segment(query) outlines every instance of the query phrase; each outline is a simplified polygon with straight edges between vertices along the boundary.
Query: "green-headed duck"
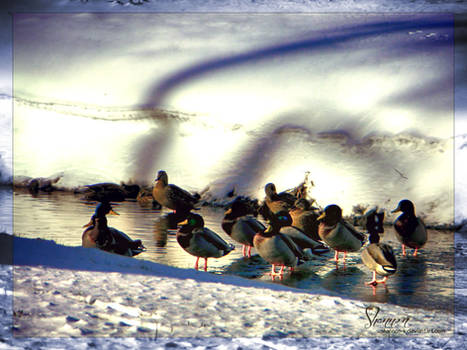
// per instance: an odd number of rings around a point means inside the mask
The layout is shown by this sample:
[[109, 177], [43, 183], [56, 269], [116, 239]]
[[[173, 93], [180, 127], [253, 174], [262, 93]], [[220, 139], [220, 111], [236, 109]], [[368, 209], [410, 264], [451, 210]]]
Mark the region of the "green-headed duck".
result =
[[215, 232], [204, 226], [204, 220], [199, 214], [189, 213], [185, 221], [180, 223], [181, 226], [176, 234], [177, 241], [184, 250], [190, 254], [197, 257], [195, 265], [195, 269], [198, 269], [199, 258], [205, 258], [204, 271], [207, 271], [207, 258], [219, 258], [228, 254], [235, 249], [233, 245], [226, 242], [217, 234]]
[[320, 238], [330, 247], [335, 250], [335, 261], [338, 262], [339, 252], [344, 252], [344, 265], [347, 252], [356, 252], [361, 248], [365, 239], [365, 235], [359, 232], [342, 218], [342, 210], [338, 205], [332, 204], [327, 206], [322, 214], [318, 219], [320, 221], [318, 231]]
[[[253, 242], [255, 249], [262, 258], [272, 265], [271, 276], [275, 276], [278, 275], [282, 277], [285, 265], [292, 269], [302, 261], [308, 260], [302, 249], [287, 235], [280, 232], [282, 227], [290, 225], [291, 219], [286, 210], [281, 212], [278, 212], [276, 216], [272, 216], [269, 222], [269, 226], [263, 231], [258, 232], [255, 236]], [[275, 269], [276, 265], [281, 266], [280, 272], [278, 274]]]
[[416, 256], [419, 248], [420, 248], [427, 242], [427, 233], [426, 228], [422, 220], [416, 216], [414, 204], [409, 200], [405, 199], [400, 201], [396, 209], [393, 210], [392, 213], [399, 212], [403, 213], [398, 217], [394, 223], [394, 227], [396, 232], [396, 237], [402, 245], [403, 256], [406, 256], [405, 246], [415, 249], [413, 255]]
[[83, 226], [87, 229], [82, 233], [82, 246], [88, 248], [96, 248], [122, 255], [130, 256], [134, 256], [144, 251], [145, 249], [140, 240], [133, 240], [127, 235], [125, 233], [107, 225], [106, 214], [119, 215], [112, 208], [109, 202], [102, 202], [97, 205], [94, 213], [89, 223]]

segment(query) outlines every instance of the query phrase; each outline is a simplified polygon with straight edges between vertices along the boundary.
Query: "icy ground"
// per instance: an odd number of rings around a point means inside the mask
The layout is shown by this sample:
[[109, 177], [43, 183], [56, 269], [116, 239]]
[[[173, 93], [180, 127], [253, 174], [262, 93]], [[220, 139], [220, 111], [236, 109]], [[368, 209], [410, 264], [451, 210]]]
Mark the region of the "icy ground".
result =
[[[318, 348], [358, 348], [387, 349], [404, 347], [410, 349], [433, 349], [464, 348], [464, 335], [467, 328], [466, 305], [465, 261], [467, 252], [467, 235], [459, 233], [456, 238], [456, 303], [457, 307], [455, 333], [452, 337], [452, 315], [436, 311], [413, 309], [385, 304], [367, 303], [322, 295], [316, 290], [306, 293], [275, 284], [264, 284], [230, 276], [220, 276], [188, 269], [178, 269], [150, 262], [113, 255], [92, 249], [60, 246], [51, 241], [15, 238], [14, 297], [11, 265], [0, 265], [0, 326], [1, 332], [0, 349], [79, 348], [155, 348], [284, 349], [307, 348], [312, 345]], [[369, 325], [377, 309], [367, 309], [368, 306], [379, 307], [378, 319], [401, 319], [392, 327], [393, 337], [388, 338], [383, 322]], [[421, 332], [417, 337], [406, 337], [403, 333], [417, 332]], [[2, 234], [2, 244], [9, 238]]]

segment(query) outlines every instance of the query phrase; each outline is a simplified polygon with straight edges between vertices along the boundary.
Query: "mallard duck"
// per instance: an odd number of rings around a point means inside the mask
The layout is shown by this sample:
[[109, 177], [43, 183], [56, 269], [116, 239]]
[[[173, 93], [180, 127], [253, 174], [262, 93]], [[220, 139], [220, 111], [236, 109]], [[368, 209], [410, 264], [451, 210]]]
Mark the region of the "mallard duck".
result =
[[84, 193], [84, 199], [89, 201], [108, 202], [121, 202], [125, 200], [127, 194], [124, 188], [120, 185], [113, 183], [97, 183], [95, 184], [83, 186], [85, 187], [76, 191]]
[[94, 213], [89, 223], [83, 226], [87, 229], [82, 233], [82, 246], [88, 248], [96, 248], [122, 255], [130, 256], [134, 256], [144, 251], [144, 247], [142, 244], [141, 240], [133, 240], [123, 232], [109, 226], [108, 228], [106, 214], [116, 215], [120, 215], [114, 211], [109, 202], [102, 202], [97, 205]]
[[[278, 275], [282, 277], [285, 266], [290, 267], [292, 271], [299, 263], [307, 259], [306, 255], [300, 247], [288, 236], [280, 232], [281, 228], [289, 224], [291, 220], [286, 211], [279, 212], [277, 216], [272, 216], [269, 222], [269, 226], [263, 231], [258, 232], [254, 237], [253, 244], [256, 250], [262, 258], [272, 265], [270, 275], [274, 276]], [[280, 272], [276, 273], [276, 265], [281, 266]]]
[[153, 210], [154, 209], [159, 211], [162, 207], [153, 197], [152, 191], [152, 187], [150, 188], [141, 187], [136, 197], [138, 204], [144, 207], [151, 206]]
[[185, 221], [180, 223], [181, 226], [176, 234], [177, 241], [184, 250], [190, 254], [197, 257], [195, 265], [195, 269], [198, 269], [198, 263], [200, 258], [205, 258], [204, 271], [207, 271], [207, 258], [219, 258], [228, 254], [235, 249], [233, 245], [226, 242], [217, 234], [215, 232], [204, 226], [204, 220], [199, 214], [189, 213]]
[[52, 192], [58, 188], [54, 185], [61, 179], [62, 175], [58, 175], [60, 176], [46, 178], [42, 177], [34, 178], [26, 177], [22, 177], [22, 181], [15, 181], [15, 187], [26, 187], [31, 194], [36, 194], [41, 191], [44, 192]]
[[384, 222], [385, 212], [379, 209], [377, 205], [365, 211], [363, 215], [366, 229], [369, 234], [369, 243], [379, 243], [380, 239], [380, 234], [384, 232]]
[[293, 207], [294, 203], [297, 198], [291, 194], [286, 192], [277, 193], [275, 185], [273, 183], [269, 183], [265, 185], [265, 192], [266, 196], [259, 210], [262, 216], [267, 220], [269, 220], [280, 211], [288, 211]]
[[344, 263], [345, 265], [346, 253], [349, 251], [353, 252], [358, 250], [362, 247], [365, 237], [363, 234], [355, 230], [356, 229], [342, 219], [342, 209], [337, 205], [333, 204], [327, 206], [322, 214], [318, 219], [320, 221], [318, 231], [320, 238], [330, 247], [335, 250], [335, 261], [338, 262], [339, 254], [340, 252], [344, 252]]
[[319, 215], [316, 211], [317, 208], [312, 207], [309, 201], [304, 198], [300, 198], [295, 201], [294, 206], [289, 212], [289, 213], [292, 218], [292, 226], [296, 227], [302, 231], [313, 240], [317, 241], [321, 240], [318, 233], [318, 228], [319, 224], [318, 219]]
[[152, 191], [153, 197], [159, 204], [175, 211], [185, 212], [187, 213], [194, 208], [195, 204], [199, 201], [199, 197], [191, 194], [187, 191], [175, 185], [168, 183], [168, 176], [166, 172], [162, 170], [160, 170], [157, 175]]
[[[385, 283], [389, 275], [394, 274], [397, 270], [397, 264], [396, 259], [394, 255], [392, 247], [385, 243], [372, 243], [367, 246], [362, 252], [361, 257], [362, 257], [362, 261], [373, 273], [373, 279], [369, 282], [365, 282], [366, 284], [375, 286], [379, 283]], [[376, 280], [376, 274], [384, 276], [383, 280]]]
[[[237, 199], [232, 202], [229, 208], [225, 211], [222, 226], [223, 230], [235, 241], [243, 245], [242, 254], [245, 256], [251, 257], [251, 248], [253, 245], [253, 239], [257, 232], [263, 231], [267, 228], [253, 216], [251, 215], [251, 211], [247, 203], [241, 199]], [[248, 246], [248, 253], [245, 252]]]
[[403, 255], [406, 256], [405, 246], [415, 249], [413, 255], [413, 256], [417, 256], [418, 249], [422, 247], [427, 242], [427, 233], [426, 228], [423, 222], [420, 218], [416, 217], [414, 204], [409, 200], [405, 199], [400, 201], [396, 209], [393, 210], [392, 213], [399, 212], [403, 213], [395, 220], [394, 225], [397, 239], [401, 242], [402, 246]]
[[282, 226], [280, 229], [280, 233], [286, 235], [294, 241], [294, 243], [302, 249], [310, 248], [314, 254], [318, 254], [318, 255], [329, 252], [329, 248], [328, 248], [321, 243], [313, 239], [307, 235], [300, 229], [294, 226], [293, 225], [293, 221], [291, 216], [288, 211], [286, 211], [277, 213], [282, 216]]

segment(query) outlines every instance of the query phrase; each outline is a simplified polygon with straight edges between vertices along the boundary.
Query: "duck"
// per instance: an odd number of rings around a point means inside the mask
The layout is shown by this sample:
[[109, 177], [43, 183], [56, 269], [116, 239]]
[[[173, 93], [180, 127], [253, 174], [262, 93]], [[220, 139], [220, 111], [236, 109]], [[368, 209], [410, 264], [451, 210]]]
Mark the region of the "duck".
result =
[[168, 175], [164, 170], [160, 170], [157, 175], [153, 188], [152, 193], [154, 199], [161, 205], [168, 208], [173, 210], [174, 212], [179, 211], [177, 212], [187, 213], [194, 209], [195, 209], [195, 204], [199, 201], [199, 196], [193, 195], [187, 191], [173, 184], [168, 184]]
[[253, 240], [257, 232], [263, 231], [267, 228], [252, 215], [250, 207], [246, 201], [239, 198], [232, 202], [229, 208], [224, 213], [224, 217], [221, 225], [224, 231], [235, 241], [242, 244], [242, 255], [244, 256], [251, 257], [251, 249], [253, 246]]
[[306, 234], [300, 229], [294, 226], [292, 218], [289, 212], [285, 211], [284, 212], [280, 212], [280, 214], [283, 218], [282, 219], [282, 226], [280, 229], [280, 233], [285, 235], [292, 239], [296, 245], [300, 247], [302, 250], [307, 249], [311, 249], [312, 253], [319, 255], [329, 252], [329, 248], [324, 245], [321, 241], [317, 241], [313, 239]]
[[319, 224], [318, 219], [319, 215], [315, 207], [312, 207], [310, 202], [304, 198], [298, 198], [294, 203], [294, 207], [288, 211], [292, 219], [292, 226], [293, 226], [299, 229], [312, 239], [316, 241], [322, 241], [318, 233], [318, 228]]
[[[365, 282], [365, 284], [375, 286], [380, 283], [386, 283], [388, 276], [393, 275], [397, 270], [397, 262], [393, 250], [391, 246], [385, 243], [371, 243], [363, 250], [361, 255], [362, 261], [373, 273], [373, 279], [369, 282]], [[385, 277], [381, 280], [377, 280], [376, 277], [377, 274]]]
[[190, 212], [185, 220], [180, 223], [180, 227], [176, 234], [176, 238], [179, 245], [188, 253], [197, 257], [195, 264], [195, 269], [198, 270], [199, 259], [204, 257], [204, 271], [207, 271], [207, 262], [208, 258], [219, 258], [225, 256], [235, 249], [233, 245], [228, 243], [216, 233], [205, 226], [205, 222], [201, 215]]
[[146, 250], [145, 248], [140, 240], [133, 240], [123, 232], [109, 226], [108, 228], [106, 214], [116, 215], [120, 215], [114, 211], [109, 202], [100, 202], [96, 207], [95, 211], [89, 223], [82, 227], [86, 228], [82, 235], [82, 246], [86, 248], [98, 248], [105, 251], [127, 256], [135, 256]]
[[140, 206], [145, 207], [151, 206], [153, 210], [159, 210], [163, 207], [153, 198], [152, 192], [152, 188], [141, 187], [136, 197], [136, 200]]
[[366, 210], [363, 215], [365, 227], [369, 235], [368, 240], [369, 238], [369, 244], [374, 243], [379, 243], [380, 239], [380, 234], [384, 234], [384, 222], [385, 214], [384, 210], [381, 210], [377, 205]]
[[98, 183], [90, 185], [86, 185], [82, 188], [76, 190], [77, 193], [83, 193], [84, 196], [83, 199], [88, 201], [107, 202], [120, 202], [125, 201], [127, 194], [125, 190], [122, 186], [115, 183]]
[[24, 188], [28, 190], [32, 195], [36, 195], [40, 192], [52, 192], [58, 189], [55, 185], [62, 177], [62, 175], [59, 175], [55, 177], [41, 177], [33, 178], [25, 176], [15, 176], [13, 184], [14, 188]]
[[278, 212], [291, 210], [297, 198], [293, 195], [287, 192], [283, 192], [277, 193], [276, 186], [272, 183], [267, 183], [264, 188], [266, 196], [260, 209], [261, 215], [267, 220], [271, 219], [272, 216], [277, 215]]
[[427, 240], [427, 231], [424, 223], [415, 213], [415, 206], [409, 199], [403, 199], [398, 204], [397, 208], [391, 211], [392, 213], [399, 212], [403, 213], [394, 221], [394, 226], [397, 238], [402, 245], [402, 252], [404, 257], [406, 255], [406, 251], [405, 247], [407, 246], [414, 249], [413, 256], [417, 256], [418, 250], [423, 247]]
[[337, 265], [340, 251], [344, 253], [344, 257], [343, 262], [345, 262], [347, 252], [355, 252], [361, 249], [365, 240], [365, 235], [359, 232], [352, 226], [343, 220], [342, 215], [342, 210], [337, 204], [332, 204], [325, 207], [324, 212], [319, 216], [317, 220], [320, 221], [318, 229], [318, 233], [321, 239], [331, 248], [335, 250], [335, 255], [334, 259]]
[[[286, 266], [290, 268], [292, 272], [295, 267], [308, 259], [303, 250], [287, 235], [280, 232], [282, 228], [290, 223], [290, 216], [287, 218], [288, 212], [283, 210], [269, 220], [269, 225], [264, 231], [260, 231], [254, 236], [253, 243], [255, 249], [262, 258], [272, 265], [270, 274], [272, 277], [277, 276], [282, 277]], [[280, 271], [276, 273], [276, 266], [281, 266]]]

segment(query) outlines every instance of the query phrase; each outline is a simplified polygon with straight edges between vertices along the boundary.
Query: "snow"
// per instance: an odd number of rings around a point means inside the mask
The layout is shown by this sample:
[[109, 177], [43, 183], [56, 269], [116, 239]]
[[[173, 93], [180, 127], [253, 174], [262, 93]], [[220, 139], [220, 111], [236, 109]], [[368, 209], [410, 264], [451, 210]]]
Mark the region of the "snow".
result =
[[[115, 255], [95, 249], [57, 245], [54, 241], [16, 237], [1, 233], [0, 240], [3, 245], [9, 238], [14, 240], [14, 266], [0, 265], [0, 297], [1, 313], [6, 314], [12, 303], [14, 316], [12, 321], [7, 317], [2, 318], [0, 325], [4, 331], [13, 326], [13, 338], [2, 338], [0, 348], [42, 347], [53, 348], [59, 346], [68, 348], [107, 347], [117, 346], [121, 348], [136, 346], [144, 348], [196, 348], [206, 345], [221, 349], [254, 348], [298, 348], [313, 343], [319, 348], [339, 348], [344, 345], [348, 348], [381, 348], [390, 344], [396, 347], [404, 342], [410, 348], [442, 347], [448, 342], [452, 346], [460, 341], [461, 330], [465, 330], [466, 317], [458, 315], [458, 334], [453, 338], [453, 316], [441, 311], [420, 310], [385, 304], [363, 302], [320, 294], [320, 290], [300, 291], [282, 285], [265, 283], [229, 276], [222, 276], [189, 269], [179, 269], [147, 261]], [[386, 320], [397, 323], [391, 328], [383, 326]], [[419, 332], [418, 336], [430, 338], [414, 338], [412, 332]], [[14, 292], [12, 280], [4, 277], [13, 274]]]

